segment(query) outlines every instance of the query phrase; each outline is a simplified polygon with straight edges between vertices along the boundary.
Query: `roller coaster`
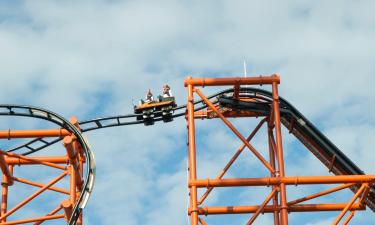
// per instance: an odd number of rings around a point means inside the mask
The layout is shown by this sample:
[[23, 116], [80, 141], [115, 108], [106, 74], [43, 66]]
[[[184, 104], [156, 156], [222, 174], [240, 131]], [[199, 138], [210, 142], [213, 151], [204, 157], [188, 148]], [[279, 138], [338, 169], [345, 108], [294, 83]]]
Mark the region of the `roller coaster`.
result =
[[[53, 129], [32, 129], [28, 130], [10, 129], [0, 131], [0, 139], [17, 140], [16, 145], [0, 151], [0, 166], [3, 173], [0, 224], [41, 224], [47, 221], [59, 221], [70, 225], [83, 223], [82, 214], [94, 187], [95, 173], [95, 159], [83, 133], [104, 128], [142, 124], [149, 125], [162, 121], [169, 122], [181, 117], [186, 119], [188, 132], [188, 173], [189, 205], [188, 214], [191, 225], [207, 225], [202, 215], [209, 216], [219, 214], [249, 214], [250, 218], [246, 225], [253, 224], [261, 213], [272, 213], [275, 225], [289, 225], [288, 214], [298, 212], [339, 211], [338, 216], [332, 224], [338, 224], [347, 216], [343, 224], [349, 224], [356, 211], [369, 208], [375, 213], [375, 175], [367, 175], [357, 166], [289, 102], [279, 96], [278, 91], [280, 77], [275, 74], [270, 76], [223, 78], [187, 78], [184, 83], [187, 90], [187, 105], [168, 107], [168, 120], [164, 115], [162, 109], [154, 111], [152, 116], [140, 116], [139, 110], [132, 114], [107, 117], [81, 121], [74, 117], [69, 120], [51, 111], [31, 106], [7, 105], [0, 105], [0, 116], [15, 118], [20, 117], [34, 118], [52, 123]], [[217, 177], [210, 179], [197, 179], [195, 123], [197, 119], [219, 119], [241, 140], [242, 144]], [[286, 176], [283, 154], [281, 125], [285, 126], [310, 152], [322, 162], [334, 176]], [[248, 206], [205, 206], [204, 201], [215, 187], [237, 187], [239, 186], [261, 186], [270, 188], [270, 193], [260, 205]], [[244, 149], [248, 149], [264, 166], [271, 176], [259, 178], [222, 178]], [[63, 195], [65, 199], [56, 198], [56, 207], [46, 214], [38, 217], [27, 217], [22, 214], [16, 218], [11, 217], [14, 213], [25, 209], [32, 200], [41, 194]], [[25, 167], [29, 165], [52, 168], [63, 173], [46, 184], [15, 176], [15, 166]], [[291, 201], [287, 201], [286, 185], [308, 185], [311, 184], [338, 184], [339, 186]], [[349, 188], [355, 195], [349, 201], [340, 203], [303, 204], [303, 202], [333, 193]], [[34, 193], [12, 206], [8, 205], [8, 196], [11, 188], [20, 184], [39, 188]], [[268, 161], [250, 142], [263, 125], [267, 127]], [[250, 118], [259, 120], [258, 124], [246, 138], [227, 118], [240, 119]], [[55, 156], [43, 150], [62, 142], [67, 154]], [[228, 87], [211, 96], [205, 96], [200, 87]], [[272, 91], [249, 87], [249, 85], [270, 85]], [[54, 186], [59, 182], [66, 178], [65, 188]], [[198, 188], [206, 189], [205, 193], [199, 198]], [[199, 96], [200, 100], [195, 100], [193, 96]]]

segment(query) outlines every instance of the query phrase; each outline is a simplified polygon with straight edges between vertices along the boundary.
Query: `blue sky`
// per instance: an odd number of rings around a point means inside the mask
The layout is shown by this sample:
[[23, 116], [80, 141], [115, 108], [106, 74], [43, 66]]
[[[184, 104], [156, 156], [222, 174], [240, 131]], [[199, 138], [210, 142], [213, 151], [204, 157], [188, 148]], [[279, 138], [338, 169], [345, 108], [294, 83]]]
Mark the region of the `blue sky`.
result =
[[[132, 99], [140, 99], [149, 87], [157, 94], [164, 83], [170, 83], [180, 105], [186, 103], [186, 92], [182, 82], [188, 75], [209, 77], [238, 76], [243, 74], [243, 60], [247, 61], [249, 75], [280, 73], [281, 77], [280, 94], [291, 102], [315, 124], [366, 173], [375, 173], [373, 146], [375, 131], [375, 92], [373, 88], [375, 69], [375, 21], [373, 1], [301, 1], [160, 1], [156, 4], [149, 1], [96, 1], [0, 1], [0, 98], [3, 103], [25, 104], [43, 107], [67, 117], [75, 115], [82, 120], [105, 115], [126, 114], [132, 112]], [[94, 192], [85, 211], [85, 224], [125, 224], [129, 225], [148, 224], [187, 224], [186, 207], [187, 203], [186, 176], [186, 127], [183, 118], [172, 123], [146, 127], [142, 126], [122, 127], [86, 133], [97, 159], [97, 178]], [[199, 121], [197, 126], [200, 132], [198, 161], [201, 177], [215, 176], [240, 144], [219, 121]], [[284, 144], [288, 175], [315, 175], [328, 174], [325, 168], [292, 137], [285, 133]], [[220, 205], [234, 200], [238, 204], [260, 203], [265, 190], [240, 188], [228, 191], [216, 190], [208, 201], [209, 205]], [[227, 176], [256, 176], [266, 171], [247, 151]], [[290, 214], [291, 224], [322, 225], [329, 224], [339, 213], [318, 213], [314, 214]], [[244, 224], [250, 214], [237, 217], [218, 216], [206, 219], [209, 224]], [[18, 127], [40, 126], [41, 124], [28, 120], [1, 119], [0, 130]], [[357, 213], [351, 224], [368, 224], [375, 220], [375, 214], [370, 211]], [[307, 187], [302, 190], [291, 188], [290, 199], [314, 191], [315, 187]], [[240, 120], [235, 124], [246, 133], [256, 122]], [[264, 140], [260, 136], [253, 143], [261, 149], [265, 148]], [[351, 196], [344, 193], [324, 200], [347, 199]], [[271, 218], [263, 214], [257, 224], [268, 224]], [[35, 207], [24, 213], [33, 214], [48, 207]], [[21, 174], [38, 177], [30, 171]], [[204, 93], [216, 92], [207, 88]], [[52, 175], [46, 171], [43, 175]]]

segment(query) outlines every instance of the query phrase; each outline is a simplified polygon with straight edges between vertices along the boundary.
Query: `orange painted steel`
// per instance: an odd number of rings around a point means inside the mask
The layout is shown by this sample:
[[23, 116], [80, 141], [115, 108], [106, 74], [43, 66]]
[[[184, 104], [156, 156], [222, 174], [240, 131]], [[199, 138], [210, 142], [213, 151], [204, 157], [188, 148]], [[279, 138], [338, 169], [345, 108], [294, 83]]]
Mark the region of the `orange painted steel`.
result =
[[274, 172], [274, 169], [263, 157], [242, 135], [222, 114], [216, 108], [203, 94], [199, 89], [196, 89], [195, 91], [202, 99], [217, 115], [233, 132], [253, 153], [271, 172]]
[[259, 85], [272, 84], [274, 83], [279, 84], [280, 82], [280, 78], [277, 74], [273, 74], [275, 75], [269, 76], [250, 77], [244, 78], [244, 77], [222, 78], [194, 78], [190, 77], [184, 81], [185, 87], [187, 87], [190, 85], [195, 87], [216, 86], [222, 86], [243, 85]]
[[[217, 177], [217, 179], [222, 179], [222, 178], [228, 170], [238, 157], [247, 145], [243, 144], [242, 145], [236, 152]], [[264, 119], [259, 122], [259, 123], [255, 128], [253, 131], [246, 140], [247, 142], [251, 141], [251, 140], [259, 130], [266, 120], [267, 119]], [[214, 187], [209, 187], [205, 193], [202, 196], [198, 203], [199, 205], [203, 203], [203, 202], [207, 197]]]
[[350, 184], [345, 184], [340, 186], [329, 189], [318, 193], [314, 194], [301, 198], [291, 201], [286, 204], [290, 205], [293, 205], [306, 201], [319, 197], [336, 192], [340, 190], [342, 190], [350, 187], [354, 185], [354, 183], [348, 183]]
[[[272, 97], [273, 99], [272, 104], [272, 108], [276, 137], [276, 147], [278, 166], [278, 167], [279, 176], [282, 180], [285, 176], [284, 162], [282, 145], [281, 126], [279, 104], [278, 87], [276, 82], [272, 82]], [[280, 201], [281, 207], [280, 216], [281, 224], [286, 225], [288, 224], [288, 211], [286, 195], [286, 187], [284, 182], [280, 183]]]
[[365, 188], [363, 192], [361, 197], [359, 199], [359, 204], [361, 205], [365, 205], [365, 200], [368, 195], [368, 194], [370, 190], [370, 185], [368, 184], [364, 184], [365, 186]]
[[73, 166], [71, 164], [69, 168], [70, 180], [70, 198], [71, 204], [74, 204], [76, 201], [76, 197], [77, 183], [76, 172]]
[[5, 213], [0, 216], [0, 220], [2, 220], [12, 214], [20, 208], [32, 200], [37, 196], [59, 181], [60, 180], [67, 175], [67, 171], [65, 172], [64, 172], [60, 175], [47, 184], [38, 190], [21, 202]]
[[279, 190], [277, 189], [273, 189], [271, 193], [267, 197], [262, 204], [256, 211], [247, 223], [246, 225], [250, 225], [253, 224], [253, 223], [259, 215], [264, 209], [268, 203], [275, 195]]
[[347, 225], [354, 216], [356, 211], [352, 210], [354, 211], [351, 211], [350, 215], [347, 217], [343, 223], [343, 225]]
[[328, 184], [351, 183], [375, 183], [375, 175], [341, 175], [339, 176], [304, 176], [282, 177], [275, 177], [253, 178], [238, 178], [216, 179], [200, 179], [189, 182], [189, 187], [193, 185], [199, 188], [210, 187], [222, 187], [245, 186], [264, 186], [285, 184], [286, 185], [298, 185], [321, 184]]
[[[189, 180], [193, 181], [197, 179], [196, 164], [196, 153], [195, 134], [194, 111], [194, 107], [193, 86], [190, 84], [188, 84], [188, 102], [187, 106], [188, 134], [188, 140], [189, 162]], [[198, 199], [197, 187], [191, 184], [190, 189], [190, 210], [191, 208], [190, 223], [192, 225], [198, 225]]]
[[[15, 177], [14, 176], [14, 180], [18, 182], [26, 184], [37, 187], [42, 188], [40, 187], [46, 186], [37, 182], [31, 181], [23, 178]], [[70, 195], [70, 192], [62, 188], [59, 188], [51, 186], [46, 189], [61, 193]]]
[[57, 219], [64, 218], [64, 215], [60, 214], [56, 215], [53, 215], [40, 217], [17, 220], [8, 222], [1, 223], [1, 225], [11, 225], [24, 224], [34, 222], [45, 221], [49, 220], [53, 220]]
[[[81, 145], [77, 142], [75, 137], [66, 129], [42, 129], [38, 130], [14, 130], [0, 131], [0, 139], [37, 138], [59, 137], [63, 139], [63, 143], [66, 151], [66, 155], [54, 156], [27, 156], [0, 150], [0, 166], [3, 173], [2, 190], [2, 197], [0, 221], [0, 225], [11, 224], [19, 224], [32, 223], [38, 225], [50, 220], [63, 220], [68, 221], [72, 215], [73, 209], [76, 205], [77, 199], [81, 192], [83, 187], [83, 167], [86, 161]], [[21, 211], [31, 201], [40, 195], [44, 194], [46, 190], [50, 190], [49, 194], [64, 194], [70, 198], [62, 202], [57, 202], [57, 207], [45, 216], [30, 218], [17, 218], [17, 220], [8, 221], [6, 220], [16, 212]], [[15, 165], [22, 167], [30, 165], [62, 170], [61, 174], [45, 185], [36, 181], [18, 177], [13, 175], [13, 168]], [[39, 189], [10, 209], [8, 209], [8, 197], [10, 190], [11, 181], [25, 184], [30, 186], [39, 187]], [[70, 188], [63, 188], [52, 186], [60, 182], [69, 174], [68, 184]], [[72, 118], [71, 121], [78, 129], [79, 126], [76, 118]], [[80, 213], [77, 222], [78, 225], [82, 225], [82, 213]], [[63, 208], [65, 213], [56, 215]], [[22, 216], [22, 213], [17, 214]]]
[[8, 184], [9, 186], [13, 185], [13, 178], [9, 169], [8, 163], [6, 161], [3, 154], [0, 153], [0, 167], [3, 174], [4, 177], [5, 175], [5, 179], [2, 181]]
[[[189, 174], [188, 187], [190, 191], [190, 202], [188, 212], [191, 225], [206, 224], [198, 215], [234, 214], [244, 214], [253, 213], [247, 224], [253, 224], [261, 213], [273, 213], [274, 225], [289, 225], [289, 212], [308, 212], [341, 211], [338, 220], [350, 209], [351, 213], [344, 223], [348, 223], [356, 211], [366, 209], [364, 202], [368, 194], [370, 185], [375, 183], [375, 175], [351, 175], [329, 176], [286, 176], [285, 171], [284, 153], [282, 142], [280, 107], [278, 89], [280, 82], [280, 77], [275, 74], [270, 76], [251, 77], [247, 78], [240, 77], [222, 78], [196, 78], [188, 77], [184, 83], [188, 93], [187, 111], [186, 116], [188, 132], [188, 150]], [[195, 119], [217, 119], [221, 120], [242, 143], [220, 172], [217, 177], [213, 179], [209, 178], [205, 179], [197, 178], [197, 151], [194, 139], [199, 135], [195, 133]], [[239, 187], [242, 186], [259, 186], [271, 188], [271, 192], [265, 199], [261, 205], [249, 206], [206, 206], [202, 205], [215, 187]], [[267, 101], [271, 110], [269, 114], [264, 114], [249, 109], [243, 110], [233, 109], [220, 105], [220, 101], [212, 101], [207, 98], [199, 87], [208, 87], [211, 86], [233, 86], [233, 94], [225, 97], [226, 99], [231, 97], [236, 101], [248, 102]], [[250, 178], [223, 178], [246, 146], [267, 169], [270, 173], [270, 177]], [[286, 185], [318, 185], [341, 184], [337, 187], [332, 188], [288, 202]], [[337, 203], [300, 204], [305, 201], [320, 197], [349, 188], [358, 190], [349, 202]], [[266, 121], [267, 123], [267, 136], [269, 162], [252, 146], [251, 141]], [[272, 99], [256, 98], [251, 96], [241, 95], [241, 85], [269, 85], [272, 90]], [[261, 118], [260, 122], [246, 139], [241, 133], [227, 118]], [[195, 93], [208, 108], [194, 112], [194, 97]], [[197, 202], [197, 188], [207, 188]]]
[[[79, 196], [83, 190], [82, 191], [83, 185], [83, 170], [84, 170], [83, 166], [86, 161], [86, 157], [85, 156], [81, 145], [75, 140], [73, 142], [73, 149], [77, 151], [77, 155], [75, 156], [78, 161], [78, 167], [76, 168], [73, 167], [75, 171], [75, 176], [80, 178], [76, 179], [75, 183], [76, 189], [76, 194], [74, 198], [72, 195], [71, 200], [73, 205], [76, 201], [77, 196]], [[72, 117], [70, 120], [71, 123], [81, 131], [81, 128], [76, 117]], [[77, 225], [82, 225], [83, 223], [83, 215], [84, 214], [80, 213], [77, 220]], [[72, 188], [74, 184], [73, 180], [71, 183], [71, 189], [75, 189], [73, 188]], [[71, 194], [73, 194], [72, 190], [71, 190]], [[73, 179], [73, 177], [70, 178]]]
[[[254, 206], [226, 206], [206, 207], [202, 207], [198, 208], [198, 213], [199, 215], [234, 214], [243, 214], [254, 213], [261, 207], [258, 205]], [[340, 211], [344, 209], [347, 205], [347, 203], [335, 203], [333, 204], [301, 204], [289, 206], [288, 209], [289, 212], [305, 212], [336, 211]], [[273, 213], [274, 211], [278, 211], [282, 208], [278, 206], [278, 207], [267, 205], [262, 212], [265, 213]], [[355, 203], [351, 206], [350, 210], [365, 210], [365, 207], [361, 206], [357, 203]]]
[[73, 137], [69, 136], [66, 136], [63, 140], [65, 148], [66, 148], [70, 163], [71, 167], [71, 177], [74, 177], [75, 181], [74, 185], [73, 186], [75, 187], [72, 187], [74, 192], [76, 187], [80, 190], [82, 190], [83, 180], [83, 179], [80, 172], [79, 160], [78, 155], [78, 151], [75, 146], [74, 142], [75, 142]]
[[[268, 135], [269, 153], [270, 163], [273, 168], [277, 167], [276, 166], [276, 155], [275, 144], [272, 139], [272, 133], [271, 116], [270, 118], [265, 118], [266, 120], [268, 119], [267, 130]], [[279, 211], [274, 211], [273, 214], [274, 219], [274, 223], [275, 225], [279, 225], [280, 223], [280, 216]], [[272, 201], [272, 205], [275, 207], [278, 206], [278, 191], [273, 197]], [[271, 177], [276, 177], [276, 173], [272, 173], [271, 171]], [[272, 188], [274, 190], [279, 188], [275, 185], [273, 185]]]
[[43, 162], [57, 164], [68, 164], [69, 162], [69, 158], [66, 156], [51, 156], [49, 157], [27, 157], [27, 159], [25, 158], [8, 157], [4, 160], [6, 161], [8, 165], [36, 165], [41, 163], [39, 162]]
[[367, 186], [367, 184], [362, 184], [361, 188], [359, 189], [350, 201], [345, 207], [333, 223], [333, 225], [337, 225], [352, 206], [354, 203], [360, 196], [365, 190]]
[[[278, 89], [280, 78], [276, 73], [270, 76], [217, 78], [196, 78], [188, 77], [184, 83], [187, 88], [187, 98], [186, 117], [188, 133], [188, 172], [189, 204], [188, 214], [190, 219], [190, 225], [208, 225], [199, 215], [209, 216], [219, 214], [252, 214], [247, 224], [252, 224], [264, 213], [273, 213], [274, 225], [289, 225], [288, 212], [309, 212], [336, 211], [340, 212], [334, 224], [342, 220], [346, 213], [351, 212], [343, 224], [348, 224], [357, 210], [366, 210], [365, 201], [369, 193], [370, 187], [375, 183], [375, 175], [310, 176], [286, 176], [285, 171], [284, 152], [282, 142], [280, 107]], [[71, 217], [76, 219], [77, 225], [82, 225], [82, 211], [75, 210], [80, 200], [81, 193], [85, 193], [83, 172], [86, 160], [90, 162], [91, 158], [85, 145], [81, 146], [82, 140], [80, 126], [76, 117], [71, 117], [70, 122], [64, 121], [71, 127], [60, 125], [65, 128], [25, 130], [8, 130], [0, 131], [0, 139], [48, 138], [53, 137], [61, 139], [67, 155], [53, 156], [42, 156], [32, 157], [13, 153], [0, 150], [0, 168], [3, 173], [2, 182], [2, 193], [0, 225], [32, 223], [38, 225], [49, 220], [63, 220], [68, 221]], [[198, 179], [197, 174], [197, 155], [196, 140], [195, 119], [220, 119], [237, 138], [241, 140], [241, 145], [214, 179]], [[268, 194], [261, 205], [245, 206], [204, 206], [205, 201], [215, 187], [238, 187], [240, 186], [261, 186], [267, 189]], [[40, 194], [63, 194], [69, 198], [57, 203], [57, 207], [45, 216], [33, 218], [24, 218], [11, 221], [7, 221], [11, 215], [22, 208]], [[212, 101], [206, 97], [200, 88], [229, 86], [233, 87], [232, 98], [239, 102], [251, 103], [266, 102], [270, 109], [269, 114], [250, 110], [238, 110], [222, 106], [219, 101]], [[254, 178], [223, 178], [246, 147], [265, 167], [268, 177]], [[62, 170], [62, 174], [45, 184], [15, 176], [13, 169], [15, 165], [22, 167], [29, 165], [36, 165], [54, 169]], [[318, 184], [341, 184], [340, 186], [332, 188], [288, 202], [286, 185], [316, 185]], [[302, 204], [300, 203], [349, 188], [356, 191], [352, 199], [347, 202], [337, 203]], [[8, 199], [12, 183], [16, 184], [21, 183], [40, 188], [8, 210]], [[242, 93], [241, 85], [268, 85], [272, 91], [272, 97], [268, 99], [264, 97], [255, 98]], [[262, 127], [267, 122], [266, 130], [269, 157], [264, 157], [251, 143], [255, 135], [259, 133]], [[254, 119], [259, 118], [260, 120], [247, 138], [233, 124], [228, 118]], [[198, 96], [208, 108], [203, 110], [195, 111], [194, 95]], [[66, 187], [62, 188], [54, 186], [57, 182], [61, 182], [65, 178]], [[198, 193], [198, 188], [208, 188], [201, 197]], [[330, 168], [334, 166], [335, 159], [333, 157]], [[289, 129], [293, 130], [293, 123]], [[57, 215], [58, 211], [64, 212]], [[80, 138], [78, 143], [76, 137]], [[92, 166], [87, 170], [91, 171]]]
[[51, 137], [61, 137], [71, 135], [70, 132], [64, 129], [46, 129], [42, 130], [16, 130], [0, 131], [0, 139], [5, 139], [20, 138], [24, 138]]
[[[5, 175], [3, 175], [2, 190], [2, 196], [1, 211], [1, 215], [5, 214], [7, 212], [8, 202], [8, 192], [9, 186], [8, 177]], [[9, 170], [11, 175], [13, 174], [13, 166], [9, 166]], [[6, 222], [6, 218], [2, 218], [1, 220], [0, 218], [0, 222]]]
[[[220, 112], [227, 118], [231, 118], [250, 117], [256, 117], [263, 116], [259, 113], [253, 112], [247, 112], [243, 111], [239, 112], [227, 111], [223, 111], [225, 112]], [[196, 112], [195, 111], [194, 117], [197, 119], [202, 118], [200, 119], [211, 118], [218, 118], [218, 117], [214, 111], [209, 109], [208, 110], [204, 110]]]
[[[54, 215], [62, 209], [62, 206], [60, 205], [57, 207], [46, 215], [46, 216], [50, 216]], [[39, 221], [33, 224], [35, 225], [39, 225], [41, 224], [45, 221], [47, 220], [43, 220]]]
[[239, 97], [240, 92], [239, 94], [240, 91], [240, 84], [235, 84], [234, 86], [234, 90], [233, 97], [236, 99], [240, 98]]
[[17, 158], [21, 161], [22, 160], [31, 162], [35, 164], [39, 164], [55, 168], [63, 170], [67, 169], [65, 167], [57, 164], [46, 161], [42, 160], [44, 159], [38, 159], [40, 158], [36, 157], [33, 158], [21, 155], [16, 154], [14, 153], [2, 151], [0, 149], [0, 154], [4, 154], [8, 156], [13, 158]]
[[207, 224], [203, 219], [199, 217], [198, 219], [201, 225], [207, 225]]
[[67, 220], [71, 217], [72, 213], [73, 206], [71, 201], [69, 200], [65, 200], [61, 203], [61, 207], [64, 209], [65, 215], [65, 219]]

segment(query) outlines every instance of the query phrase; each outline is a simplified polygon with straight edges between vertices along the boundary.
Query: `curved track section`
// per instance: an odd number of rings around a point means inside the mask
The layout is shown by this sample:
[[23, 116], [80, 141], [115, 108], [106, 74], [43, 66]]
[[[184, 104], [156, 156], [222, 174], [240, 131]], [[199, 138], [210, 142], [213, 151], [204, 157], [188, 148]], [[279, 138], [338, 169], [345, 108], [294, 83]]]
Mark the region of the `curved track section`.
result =
[[[300, 141], [332, 172], [336, 175], [364, 175], [365, 173], [354, 163], [336, 146], [305, 117], [294, 106], [284, 99], [280, 97], [280, 107], [281, 121], [286, 128]], [[242, 88], [240, 91], [240, 95], [259, 100], [256, 102], [245, 102], [236, 100], [230, 95], [222, 95], [219, 99], [220, 105], [236, 110], [246, 110], [265, 114], [269, 114], [271, 109], [272, 93], [261, 89], [249, 88]], [[365, 203], [375, 212], [375, 187], [373, 186]], [[352, 191], [356, 191], [359, 187], [355, 187]]]
[[[95, 163], [94, 156], [89, 147], [85, 139], [82, 135], [80, 131], [76, 127], [63, 117], [53, 112], [40, 108], [33, 107], [29, 106], [9, 105], [0, 105], [0, 116], [12, 116], [27, 117], [36, 118], [48, 121], [53, 123], [67, 130], [76, 136], [77, 140], [82, 147], [87, 160], [87, 172], [85, 181], [83, 186], [83, 190], [81, 194], [78, 199], [77, 203], [74, 207], [71, 218], [69, 220], [69, 225], [77, 224], [76, 223], [79, 215], [81, 211], [85, 206], [89, 198], [93, 188], [95, 177]], [[62, 139], [51, 142], [46, 142], [49, 146], [50, 145], [57, 142]], [[40, 141], [44, 143], [41, 138], [36, 139], [32, 142]], [[15, 151], [14, 149], [11, 151]]]

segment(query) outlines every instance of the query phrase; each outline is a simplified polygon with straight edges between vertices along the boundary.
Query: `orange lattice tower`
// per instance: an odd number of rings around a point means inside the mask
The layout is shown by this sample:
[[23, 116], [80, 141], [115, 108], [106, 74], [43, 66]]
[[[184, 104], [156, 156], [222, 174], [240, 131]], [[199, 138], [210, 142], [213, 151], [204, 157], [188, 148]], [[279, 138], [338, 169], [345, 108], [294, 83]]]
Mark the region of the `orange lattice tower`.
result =
[[[284, 100], [282, 107], [278, 92], [278, 86], [280, 82], [280, 76], [276, 75], [244, 78], [237, 77], [233, 78], [196, 78], [188, 77], [185, 81], [188, 93], [187, 113], [189, 176], [188, 186], [190, 191], [190, 207], [188, 211], [191, 225], [207, 224], [200, 215], [229, 214], [250, 214], [247, 225], [252, 224], [261, 213], [273, 213], [275, 225], [288, 225], [288, 213], [292, 212], [327, 211], [341, 211], [333, 224], [337, 224], [342, 220], [346, 213], [350, 211], [349, 215], [342, 224], [347, 224], [354, 215], [356, 210], [364, 210], [368, 204], [374, 210], [374, 199], [370, 192], [375, 179], [375, 175], [365, 175], [337, 150], [333, 151], [323, 144], [328, 145], [318, 131], [309, 128], [310, 123], [303, 117], [293, 117], [299, 113]], [[219, 119], [240, 139], [242, 144], [217, 177], [210, 179], [201, 179], [197, 178], [196, 147], [196, 137], [195, 124], [197, 118]], [[317, 156], [333, 172], [338, 176], [310, 176], [290, 177], [285, 174], [281, 127], [282, 123]], [[239, 186], [258, 186], [269, 187], [269, 194], [260, 205], [236, 206], [203, 206], [205, 199], [215, 187], [237, 187]], [[240, 154], [247, 147], [269, 172], [269, 176], [258, 178], [222, 178]], [[287, 200], [286, 185], [306, 185], [309, 184], [340, 184], [340, 186], [328, 189], [321, 192], [291, 201]], [[303, 204], [303, 202], [347, 188], [353, 190], [355, 194], [350, 201], [339, 203], [311, 204]], [[238, 117], [260, 118], [260, 121], [253, 131], [246, 137], [227, 119]], [[251, 143], [252, 139], [262, 126], [267, 126], [268, 134], [267, 138], [269, 147], [268, 157], [263, 156]], [[212, 87], [224, 86], [232, 87], [214, 98], [206, 97], [200, 87]], [[246, 87], [249, 85], [271, 85], [272, 92]], [[208, 110], [196, 110], [196, 105], [201, 100]], [[206, 192], [202, 196], [198, 196], [198, 188], [205, 188]], [[200, 99], [193, 99], [196, 94]], [[285, 111], [282, 115], [280, 109]], [[286, 111], [291, 110], [292, 114]]]

